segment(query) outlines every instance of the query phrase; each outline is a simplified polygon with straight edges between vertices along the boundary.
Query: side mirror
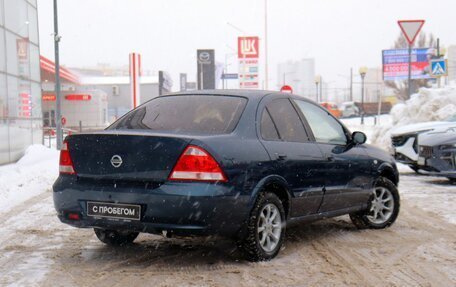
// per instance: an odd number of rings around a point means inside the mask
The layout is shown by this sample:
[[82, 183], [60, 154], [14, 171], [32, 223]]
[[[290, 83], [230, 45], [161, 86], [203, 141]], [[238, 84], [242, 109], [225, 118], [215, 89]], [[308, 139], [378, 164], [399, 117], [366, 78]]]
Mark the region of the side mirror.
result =
[[364, 133], [359, 131], [354, 131], [352, 135], [352, 139], [353, 143], [358, 144], [364, 144], [366, 142], [367, 138], [367, 137]]

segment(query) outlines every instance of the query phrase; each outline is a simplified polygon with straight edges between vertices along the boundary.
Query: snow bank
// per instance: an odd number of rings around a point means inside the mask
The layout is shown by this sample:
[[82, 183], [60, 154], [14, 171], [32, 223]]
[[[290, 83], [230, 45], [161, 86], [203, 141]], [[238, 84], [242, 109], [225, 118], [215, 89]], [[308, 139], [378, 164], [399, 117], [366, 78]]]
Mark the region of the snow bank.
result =
[[396, 104], [392, 109], [390, 113], [391, 117], [391, 123], [375, 128], [371, 135], [371, 142], [376, 145], [385, 149], [389, 149], [391, 145], [390, 135], [394, 128], [410, 124], [432, 121], [443, 121], [456, 113], [456, 85], [453, 85], [438, 89], [439, 88], [421, 88], [418, 93], [412, 95], [410, 99], [403, 103]]
[[0, 213], [6, 212], [15, 206], [43, 192], [50, 191], [53, 183], [58, 175], [58, 170], [59, 152], [56, 150], [52, 150], [42, 145], [33, 145], [28, 147], [23, 157], [16, 163], [3, 166], [0, 166]]

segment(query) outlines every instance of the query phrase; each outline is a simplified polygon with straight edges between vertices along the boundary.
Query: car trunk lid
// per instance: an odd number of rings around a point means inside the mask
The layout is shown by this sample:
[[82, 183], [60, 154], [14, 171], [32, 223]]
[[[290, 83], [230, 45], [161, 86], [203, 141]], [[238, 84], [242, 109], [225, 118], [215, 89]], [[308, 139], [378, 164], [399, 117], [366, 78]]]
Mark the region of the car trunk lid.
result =
[[82, 134], [73, 135], [67, 138], [68, 146], [76, 173], [80, 177], [106, 179], [127, 180], [165, 181], [183, 151], [190, 141], [190, 139], [185, 137], [173, 135], [149, 133], [137, 133], [129, 131], [116, 131], [106, 131], [98, 133]]

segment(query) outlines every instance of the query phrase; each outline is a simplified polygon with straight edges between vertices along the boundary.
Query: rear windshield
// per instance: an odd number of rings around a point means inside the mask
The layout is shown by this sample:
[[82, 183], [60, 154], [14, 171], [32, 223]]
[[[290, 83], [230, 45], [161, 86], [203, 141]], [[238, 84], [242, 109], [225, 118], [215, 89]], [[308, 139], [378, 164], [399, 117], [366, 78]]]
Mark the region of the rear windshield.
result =
[[150, 101], [129, 113], [121, 118], [107, 129], [135, 129], [172, 132], [179, 132], [187, 134], [224, 134], [231, 133], [236, 126], [247, 102], [245, 98], [232, 96], [210, 95], [177, 95], [157, 98]]

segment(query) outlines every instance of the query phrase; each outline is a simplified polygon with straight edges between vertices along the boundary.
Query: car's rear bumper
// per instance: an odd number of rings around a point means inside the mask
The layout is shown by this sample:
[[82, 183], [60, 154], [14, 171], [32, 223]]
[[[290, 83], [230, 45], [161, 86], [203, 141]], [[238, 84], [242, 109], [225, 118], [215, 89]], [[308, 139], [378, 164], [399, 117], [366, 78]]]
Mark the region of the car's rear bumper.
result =
[[[153, 233], [159, 233], [165, 231], [179, 235], [210, 235], [235, 236], [240, 230], [249, 214], [249, 195], [238, 192], [233, 188], [224, 184], [184, 182], [168, 182], [148, 189], [143, 186], [120, 186], [79, 183], [75, 176], [60, 176], [53, 187], [54, 204], [60, 220], [65, 223], [77, 227], [86, 228], [93, 227]], [[141, 206], [141, 220], [134, 220], [112, 219], [87, 216], [87, 201], [115, 203], [134, 204]], [[79, 214], [79, 220], [70, 219], [69, 214]]]

